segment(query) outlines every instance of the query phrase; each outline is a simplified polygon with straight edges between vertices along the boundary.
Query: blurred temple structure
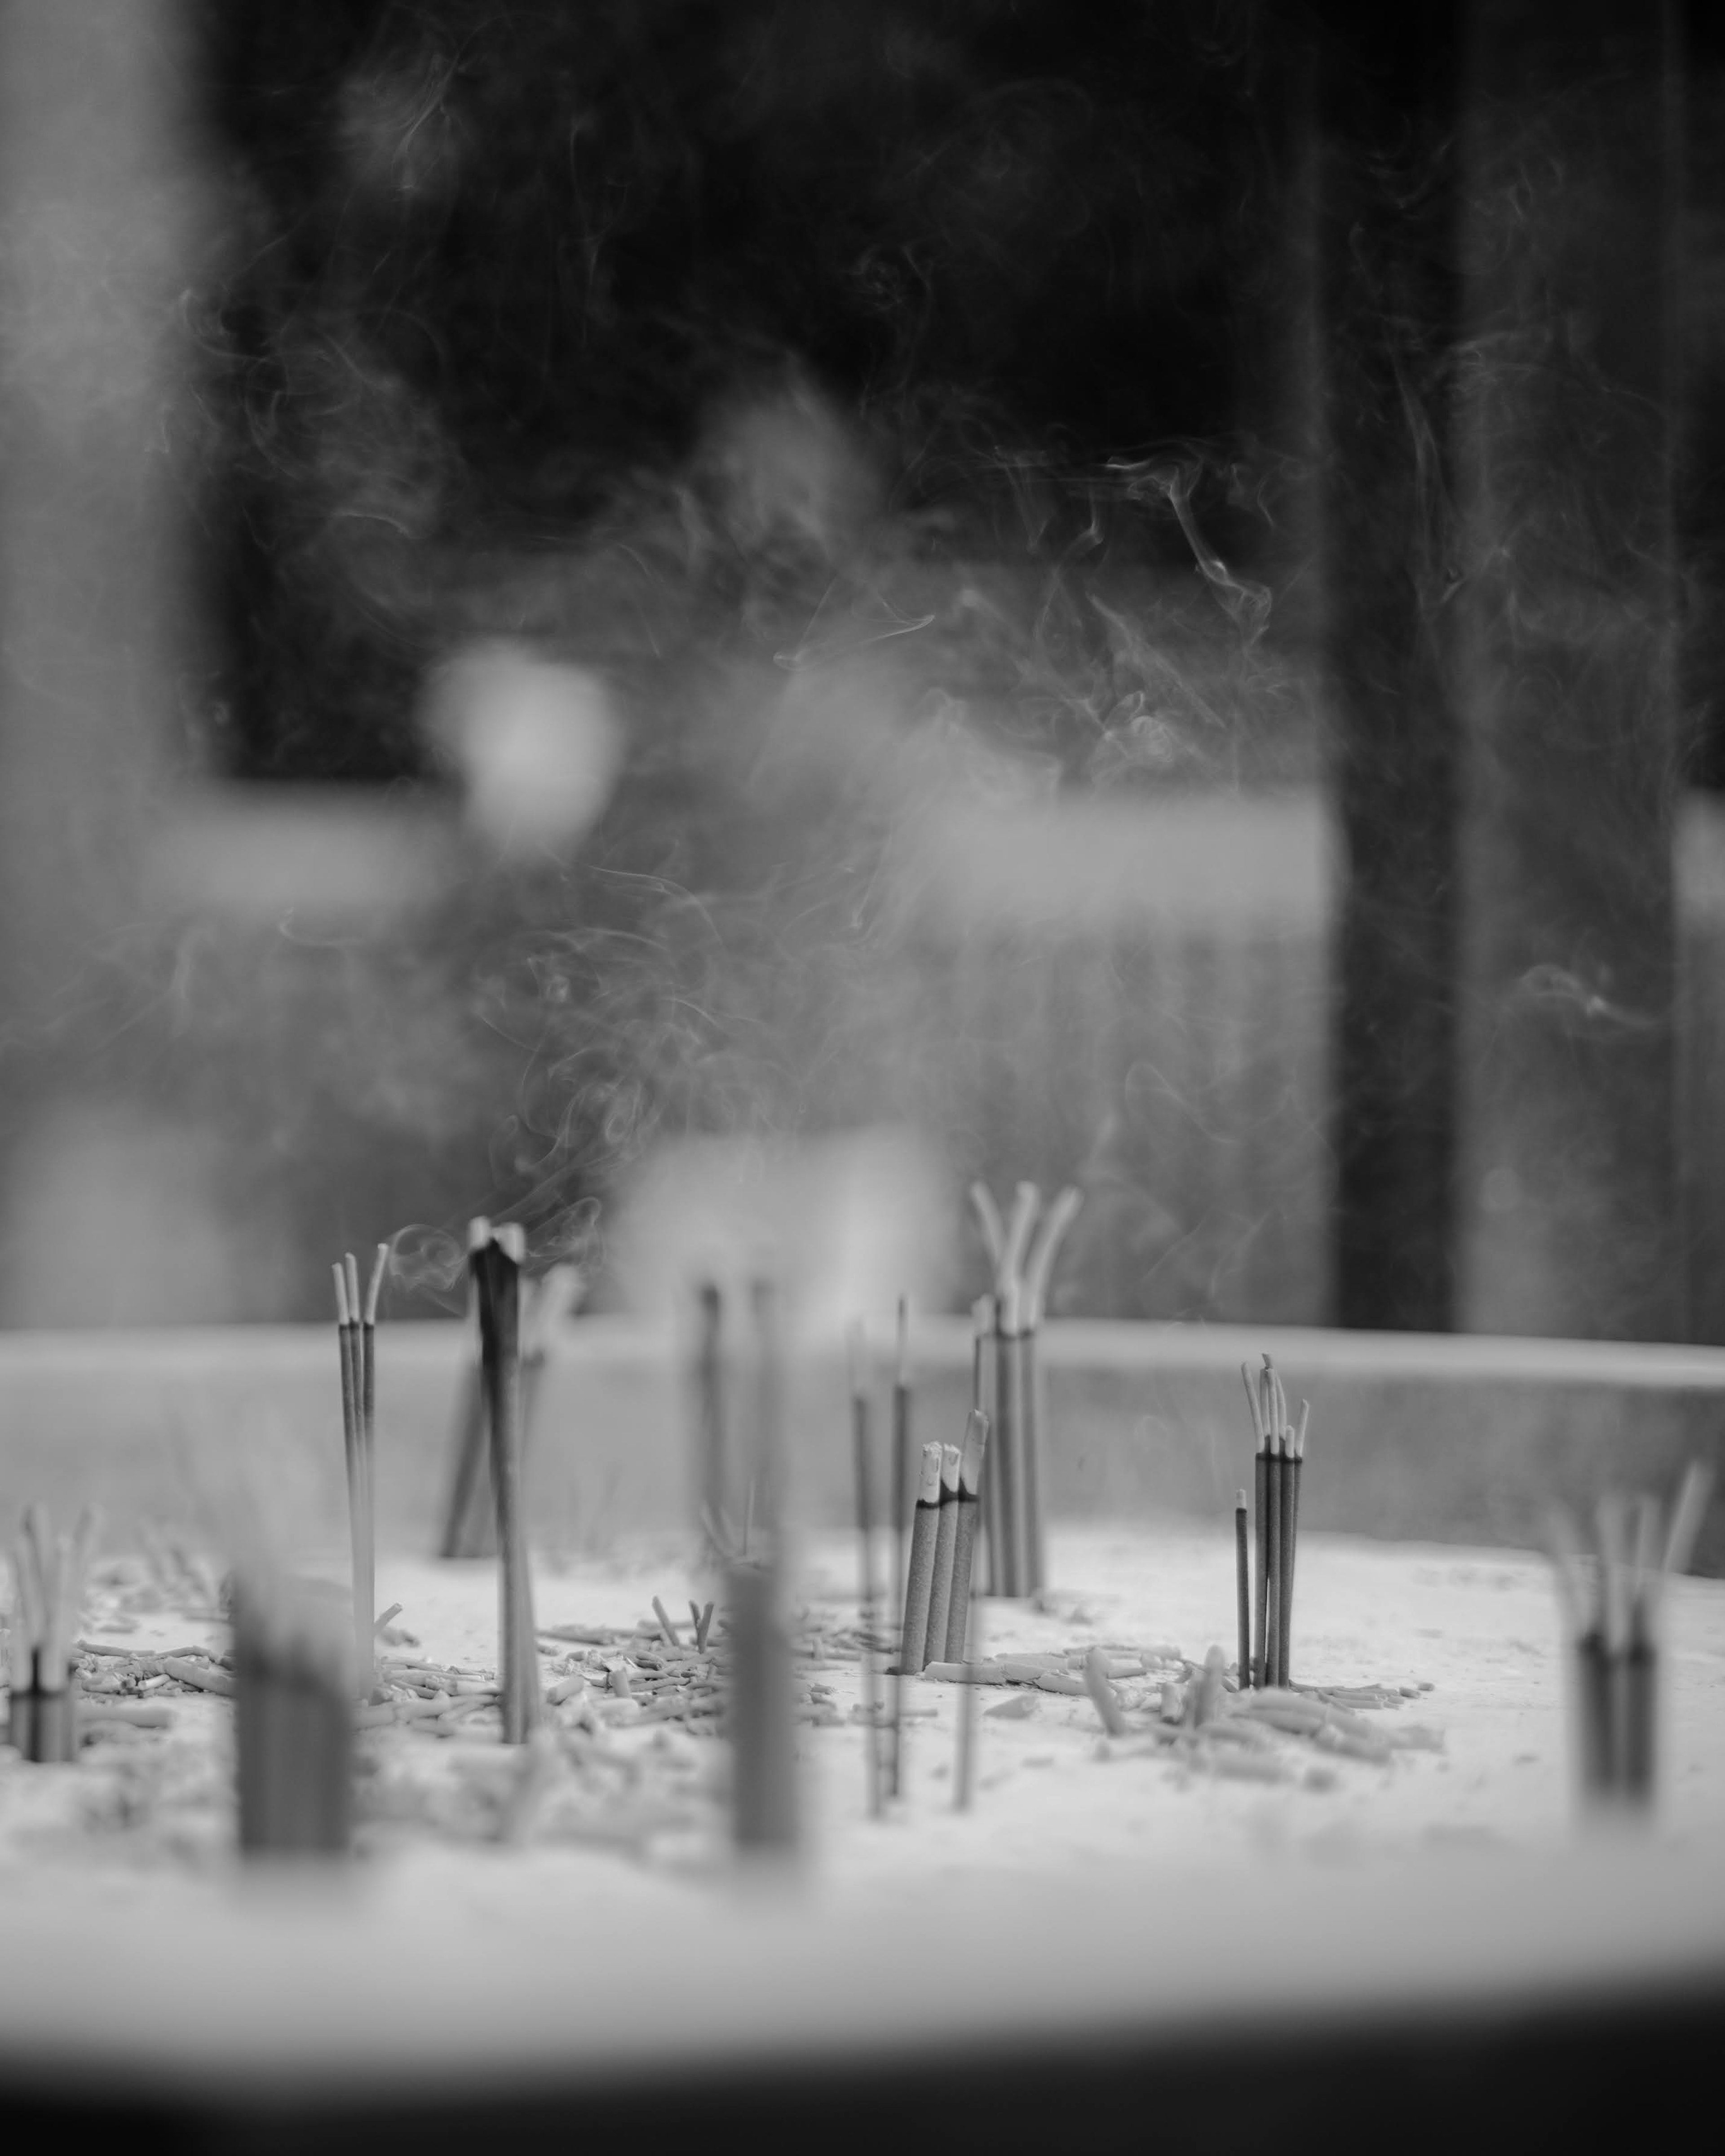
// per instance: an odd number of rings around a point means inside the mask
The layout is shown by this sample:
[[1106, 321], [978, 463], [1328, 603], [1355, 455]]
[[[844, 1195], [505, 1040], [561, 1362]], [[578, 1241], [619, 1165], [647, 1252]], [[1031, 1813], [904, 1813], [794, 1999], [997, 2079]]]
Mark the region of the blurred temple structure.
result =
[[902, 1123], [943, 1162], [958, 1307], [984, 1283], [961, 1225], [965, 1183], [1076, 1182], [1086, 1196], [1057, 1306], [1086, 1315], [1725, 1341], [1725, 903], [1724, 495], [1724, 53], [1703, 9], [1428, 0], [1404, 8], [922, 10], [903, 0], [710, 11], [508, 6], [14, 0], [0, 14], [0, 360], [8, 469], [0, 511], [0, 1323], [139, 1323], [321, 1313], [329, 1250], [401, 1233], [402, 1280], [435, 1308], [466, 1215], [520, 1218], [538, 1257], [578, 1259], [603, 1299], [606, 1229], [662, 1137], [811, 1136]]

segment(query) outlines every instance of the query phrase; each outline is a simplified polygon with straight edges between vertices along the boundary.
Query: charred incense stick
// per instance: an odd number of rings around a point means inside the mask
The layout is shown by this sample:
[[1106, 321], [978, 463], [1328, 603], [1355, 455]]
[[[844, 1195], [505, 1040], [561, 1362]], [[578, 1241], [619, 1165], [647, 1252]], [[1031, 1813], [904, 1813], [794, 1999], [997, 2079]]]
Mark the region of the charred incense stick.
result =
[[950, 1445], [942, 1448], [939, 1504], [937, 1513], [935, 1548], [922, 1666], [943, 1656], [949, 1622], [956, 1544], [962, 1455], [959, 1447]]
[[[482, 1366], [476, 1332], [477, 1299], [470, 1280], [469, 1321], [476, 1342], [467, 1364], [455, 1426], [455, 1465], [439, 1550], [443, 1557], [454, 1559], [492, 1557], [498, 1552], [496, 1505], [491, 1476]], [[548, 1344], [579, 1295], [582, 1277], [578, 1268], [565, 1265], [552, 1267], [537, 1283], [522, 1283], [521, 1356], [521, 1444], [524, 1459], [531, 1449], [533, 1425], [548, 1359]]]
[[854, 1327], [850, 1338], [850, 1397], [860, 1573], [859, 1584], [861, 1696], [865, 1727], [865, 1762], [868, 1809], [877, 1818], [882, 1811], [885, 1785], [881, 1747], [880, 1705], [875, 1640], [877, 1618], [873, 1545], [875, 1513], [870, 1430], [870, 1402], [866, 1386], [865, 1347], [860, 1327]]
[[470, 1258], [478, 1296], [483, 1374], [501, 1553], [500, 1683], [505, 1743], [526, 1743], [540, 1718], [541, 1703], [522, 1475], [521, 1405], [521, 1269], [525, 1254], [521, 1229], [510, 1223], [493, 1231], [488, 1223], [478, 1223]]
[[1251, 1686], [1250, 1587], [1247, 1494], [1245, 1489], [1237, 1490], [1235, 1517], [1236, 1567], [1238, 1687], [1242, 1692]]
[[966, 1659], [968, 1631], [973, 1605], [973, 1578], [976, 1530], [980, 1511], [979, 1494], [985, 1468], [989, 1427], [987, 1415], [973, 1408], [968, 1424], [960, 1462], [948, 1620], [943, 1654], [937, 1650], [934, 1657], [957, 1662]]
[[922, 1448], [922, 1463], [907, 1568], [899, 1667], [907, 1674], [919, 1674], [927, 1661], [927, 1643], [940, 1506], [942, 1458], [941, 1445], [929, 1442]]

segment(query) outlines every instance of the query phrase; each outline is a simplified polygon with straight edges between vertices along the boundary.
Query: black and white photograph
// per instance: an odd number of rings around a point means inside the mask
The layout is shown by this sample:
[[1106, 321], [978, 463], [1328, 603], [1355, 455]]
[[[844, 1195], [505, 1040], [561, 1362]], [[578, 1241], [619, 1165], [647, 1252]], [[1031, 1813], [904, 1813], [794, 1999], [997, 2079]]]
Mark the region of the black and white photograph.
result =
[[0, 2124], [23, 2148], [88, 2133], [121, 2156], [850, 2152], [1533, 2152], [1695, 2147], [1725, 2022], [1725, 10], [1681, 0], [0, 0]]

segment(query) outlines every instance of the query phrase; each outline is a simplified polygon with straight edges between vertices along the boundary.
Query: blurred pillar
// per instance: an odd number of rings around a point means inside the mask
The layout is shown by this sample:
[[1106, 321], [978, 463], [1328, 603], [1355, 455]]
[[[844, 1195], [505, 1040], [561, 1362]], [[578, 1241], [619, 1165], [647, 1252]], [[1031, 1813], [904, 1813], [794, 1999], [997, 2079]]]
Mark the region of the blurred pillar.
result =
[[1337, 1160], [1336, 1316], [1343, 1326], [1440, 1330], [1450, 1323], [1453, 1258], [1455, 867], [1458, 732], [1445, 660], [1446, 601], [1453, 582], [1447, 416], [1456, 302], [1451, 143], [1455, 118], [1456, 10], [1449, 0], [1418, 0], [1398, 8], [1332, 3], [1322, 13], [1315, 269], [1318, 333], [1322, 644], [1337, 806], [1347, 859], [1336, 957], [1334, 1141]]
[[1674, 686], [1670, 383], [1675, 232], [1674, 53], [1669, 12], [1659, 0], [1477, 0], [1472, 16], [1464, 143], [1463, 340], [1455, 439], [1466, 538], [1458, 628], [1466, 806], [1461, 850], [1460, 1322], [1474, 1330], [1677, 1339], [1685, 1328], [1674, 1039], [1673, 819], [1679, 751]]
[[185, 731], [180, 691], [183, 650], [180, 416], [187, 408], [181, 318], [192, 224], [179, 0], [0, 0], [0, 421], [5, 434], [5, 483], [0, 492], [0, 1163], [8, 1174], [69, 1077], [53, 1065], [51, 1035], [65, 998], [92, 952], [134, 914], [146, 810]]

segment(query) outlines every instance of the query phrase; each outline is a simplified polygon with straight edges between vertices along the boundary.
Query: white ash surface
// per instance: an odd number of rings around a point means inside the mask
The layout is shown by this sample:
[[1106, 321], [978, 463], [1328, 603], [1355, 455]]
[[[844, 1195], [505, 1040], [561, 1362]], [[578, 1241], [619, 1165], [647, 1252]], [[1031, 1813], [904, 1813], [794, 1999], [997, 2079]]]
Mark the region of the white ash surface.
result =
[[[1111, 1648], [1117, 1665], [1147, 1664], [1116, 1681], [1130, 1733], [1107, 1743], [1089, 1698], [1024, 1687], [977, 1686], [978, 1784], [972, 1810], [952, 1810], [958, 1686], [908, 1682], [905, 1794], [879, 1821], [868, 1817], [860, 1703], [855, 1546], [844, 1537], [816, 1537], [803, 1551], [800, 1636], [826, 1649], [798, 1662], [808, 1886], [819, 1897], [864, 1901], [925, 1893], [931, 1881], [1105, 1877], [1115, 1870], [1237, 1873], [1244, 1866], [1367, 1865], [1455, 1843], [1537, 1851], [1567, 1839], [1574, 1825], [1557, 1615], [1546, 1565], [1529, 1555], [1311, 1536], [1302, 1539], [1294, 1640], [1297, 1685], [1395, 1687], [1403, 1704], [1360, 1712], [1371, 1728], [1414, 1739], [1381, 1761], [1327, 1753], [1301, 1737], [1270, 1732], [1241, 1779], [1233, 1745], [1158, 1743], [1169, 1648], [1197, 1664], [1214, 1641], [1233, 1653], [1232, 1536], [1204, 1530], [1071, 1528], [1053, 1532], [1047, 1606], [983, 1603], [986, 1655]], [[647, 1641], [656, 1594], [689, 1642], [689, 1600], [711, 1594], [679, 1542], [538, 1570], [538, 1623], [634, 1639], [544, 1641], [543, 1681], [568, 1695], [547, 1712], [551, 1738], [536, 1755], [503, 1748], [485, 1690], [495, 1668], [498, 1594], [494, 1565], [380, 1557], [379, 1600], [403, 1605], [384, 1659], [393, 1707], [361, 1733], [361, 1892], [441, 1906], [529, 1932], [566, 1925], [575, 1912], [706, 1897], [726, 1872], [726, 1747], [714, 1737], [702, 1663]], [[92, 1699], [90, 1738], [75, 1768], [35, 1768], [0, 1748], [0, 1893], [18, 1902], [53, 1894], [122, 1900], [223, 1894], [234, 1875], [230, 1702], [217, 1691], [184, 1688], [188, 1667], [219, 1685], [227, 1641], [208, 1580], [122, 1563], [100, 1569], [82, 1636], [126, 1654], [85, 1658]], [[1659, 1839], [1703, 1845], [1725, 1825], [1725, 1582], [1673, 1582], [1666, 1612]], [[103, 1697], [167, 1716], [164, 1726], [105, 1720]]]

